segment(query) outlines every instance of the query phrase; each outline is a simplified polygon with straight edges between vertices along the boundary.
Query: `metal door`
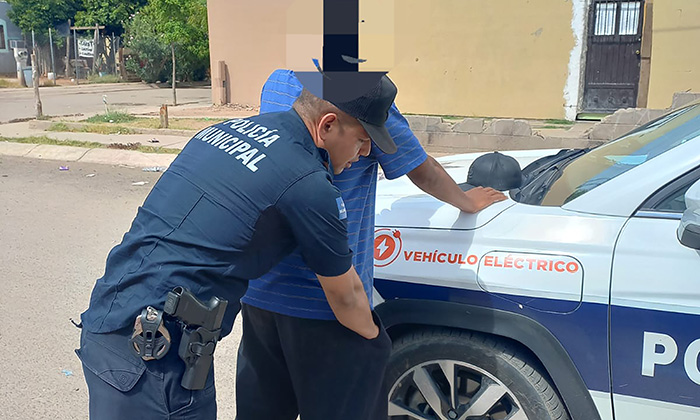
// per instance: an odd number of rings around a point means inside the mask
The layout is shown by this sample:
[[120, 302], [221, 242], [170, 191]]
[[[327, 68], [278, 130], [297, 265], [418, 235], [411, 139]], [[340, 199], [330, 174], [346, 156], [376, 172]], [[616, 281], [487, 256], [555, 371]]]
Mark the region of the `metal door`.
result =
[[594, 0], [591, 5], [589, 15], [588, 44], [583, 101], [583, 110], [587, 112], [613, 112], [618, 109], [636, 106], [640, 71], [640, 51], [644, 1]]

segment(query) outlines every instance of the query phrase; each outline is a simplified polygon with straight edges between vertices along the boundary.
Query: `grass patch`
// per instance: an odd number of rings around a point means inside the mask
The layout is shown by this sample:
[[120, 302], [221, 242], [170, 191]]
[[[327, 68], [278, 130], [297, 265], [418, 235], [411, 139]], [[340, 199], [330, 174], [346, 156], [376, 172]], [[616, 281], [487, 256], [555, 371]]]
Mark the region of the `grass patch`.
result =
[[110, 74], [100, 77], [99, 74], [92, 74], [88, 76], [87, 81], [90, 83], [117, 83], [121, 82], [121, 80], [119, 76]]
[[590, 121], [599, 121], [603, 119], [605, 117], [611, 114], [612, 113], [596, 113], [592, 112], [590, 113], [581, 113], [577, 114], [577, 120]]
[[[229, 118], [169, 118], [169, 129], [182, 130], [200, 130], [207, 127], [231, 119]], [[160, 122], [159, 118], [143, 118], [139, 117], [127, 125], [136, 128], [155, 129], [160, 128]]]
[[106, 113], [93, 116], [84, 120], [84, 122], [95, 123], [119, 123], [130, 122], [136, 120], [136, 117], [128, 113], [120, 111], [111, 111]]
[[21, 86], [18, 82], [10, 80], [11, 79], [0, 79], [0, 88], [20, 88]]
[[[556, 125], [560, 126], [562, 125], [566, 126], [570, 126], [574, 124], [574, 123], [575, 122], [566, 120], [560, 119], [548, 119], [544, 120], [544, 123], [550, 125]], [[559, 128], [557, 127], [552, 127], [555, 128]]]
[[64, 123], [54, 123], [46, 130], [49, 131], [59, 131], [57, 132], [64, 131], [70, 131], [69, 127]]
[[182, 151], [180, 149], [172, 148], [163, 148], [155, 146], [146, 146], [135, 143], [139, 145], [138, 146], [137, 150], [144, 153], [148, 153], [169, 154], [178, 154]]
[[36, 144], [70, 146], [92, 148], [102, 148], [106, 146], [96, 142], [91, 142], [72, 140], [58, 140], [50, 138], [46, 136], [37, 136], [13, 138], [3, 137], [0, 136], [0, 141], [11, 142], [15, 143]]
[[461, 121], [467, 117], [462, 116], [450, 115], [436, 115], [436, 116], [441, 118], [445, 122], [457, 122]]
[[181, 149], [171, 148], [165, 148], [150, 146], [144, 146], [139, 143], [133, 143], [123, 144], [115, 143], [107, 145], [102, 143], [73, 140], [60, 140], [54, 139], [44, 136], [38, 136], [14, 138], [4, 137], [0, 136], [0, 141], [17, 143], [55, 145], [81, 147], [93, 149], [96, 148], [102, 148], [121, 149], [134, 150], [146, 153], [171, 154], [179, 154]]
[[[127, 113], [117, 111], [113, 111], [108, 113], [96, 115], [79, 122], [94, 124], [122, 124], [117, 128], [121, 129], [121, 134], [130, 134], [129, 127], [133, 128], [148, 129], [160, 129], [160, 119], [148, 117], [137, 117]], [[198, 131], [202, 129], [221, 122], [229, 120], [231, 118], [215, 118], [205, 117], [203, 118], [169, 118], [169, 129], [180, 130], [189, 130]], [[91, 130], [85, 130], [83, 131], [94, 132], [104, 132]], [[57, 130], [54, 131], [76, 131], [74, 130]], [[106, 126], [101, 130], [106, 130], [110, 126]], [[113, 134], [117, 132], [113, 130], [108, 133]]]
[[74, 128], [64, 123], [59, 122], [51, 125], [46, 131], [63, 132], [81, 132], [101, 134], [135, 134], [135, 131], [125, 126], [105, 124], [96, 124], [84, 125], [80, 128]]

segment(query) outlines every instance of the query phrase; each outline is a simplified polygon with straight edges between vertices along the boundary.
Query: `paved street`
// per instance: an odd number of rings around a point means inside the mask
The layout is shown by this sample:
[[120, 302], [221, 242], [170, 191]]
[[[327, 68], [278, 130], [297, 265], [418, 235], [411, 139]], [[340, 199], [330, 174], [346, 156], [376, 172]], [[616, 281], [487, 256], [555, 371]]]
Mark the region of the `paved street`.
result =
[[[106, 95], [108, 103], [111, 109], [120, 110], [127, 110], [137, 114], [140, 110], [151, 111], [155, 107], [172, 102], [172, 90], [166, 87], [160, 88], [150, 85], [139, 83], [127, 83], [123, 84], [98, 84], [74, 86], [42, 87], [40, 93], [44, 115], [56, 116], [76, 114], [92, 114], [104, 112], [103, 95]], [[13, 119], [26, 118], [32, 118], [36, 115], [34, 110], [35, 102], [33, 89], [0, 89], [0, 123], [5, 123]], [[211, 106], [211, 88], [205, 88], [177, 88], [178, 105]]]
[[[0, 362], [0, 419], [50, 419], [54, 420], [87, 419], [87, 392], [80, 363], [73, 351], [78, 345], [79, 331], [68, 321], [72, 316], [75, 320], [86, 307], [95, 279], [101, 276], [108, 251], [121, 240], [138, 208], [160, 174], [130, 168], [84, 163], [0, 156], [0, 267], [2, 267], [0, 301], [0, 352], [3, 356]], [[216, 359], [219, 418], [231, 420], [234, 416], [234, 378], [235, 356], [240, 334], [238, 324], [233, 334], [225, 339], [217, 349]], [[147, 181], [146, 186], [132, 186], [137, 181]], [[69, 165], [69, 171], [59, 171], [61, 165]]]

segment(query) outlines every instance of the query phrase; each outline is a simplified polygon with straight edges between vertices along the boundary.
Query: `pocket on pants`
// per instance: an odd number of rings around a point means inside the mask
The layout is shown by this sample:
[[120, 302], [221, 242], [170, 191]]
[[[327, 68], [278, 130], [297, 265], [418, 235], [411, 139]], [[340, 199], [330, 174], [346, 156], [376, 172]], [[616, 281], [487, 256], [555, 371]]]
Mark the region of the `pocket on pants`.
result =
[[369, 340], [365, 339], [367, 343], [376, 348], [388, 358], [391, 350], [392, 345], [390, 337], [388, 335], [380, 318], [375, 311], [372, 311], [372, 315], [374, 323], [378, 326], [379, 332], [378, 336], [374, 338]]
[[128, 339], [115, 333], [101, 334], [90, 333], [83, 330], [81, 341], [81, 347], [75, 351], [85, 368], [89, 370], [103, 381], [122, 392], [129, 392], [140, 379], [146, 369], [144, 362], [136, 357], [131, 358], [129, 354], [124, 354], [121, 347], [127, 347], [123, 350], [128, 349]]

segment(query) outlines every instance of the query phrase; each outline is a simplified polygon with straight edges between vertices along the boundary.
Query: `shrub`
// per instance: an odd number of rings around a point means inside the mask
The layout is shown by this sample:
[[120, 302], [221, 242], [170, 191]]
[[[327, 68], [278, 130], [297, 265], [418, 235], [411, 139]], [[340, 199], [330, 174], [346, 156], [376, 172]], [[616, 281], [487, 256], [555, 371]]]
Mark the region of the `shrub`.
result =
[[151, 20], [147, 15], [140, 13], [136, 13], [126, 25], [125, 42], [125, 46], [130, 50], [130, 55], [126, 57], [126, 66], [127, 70], [135, 74], [142, 80], [149, 83], [167, 80], [170, 57], [170, 49], [168, 45], [163, 42], [161, 37], [156, 33], [155, 26]]

